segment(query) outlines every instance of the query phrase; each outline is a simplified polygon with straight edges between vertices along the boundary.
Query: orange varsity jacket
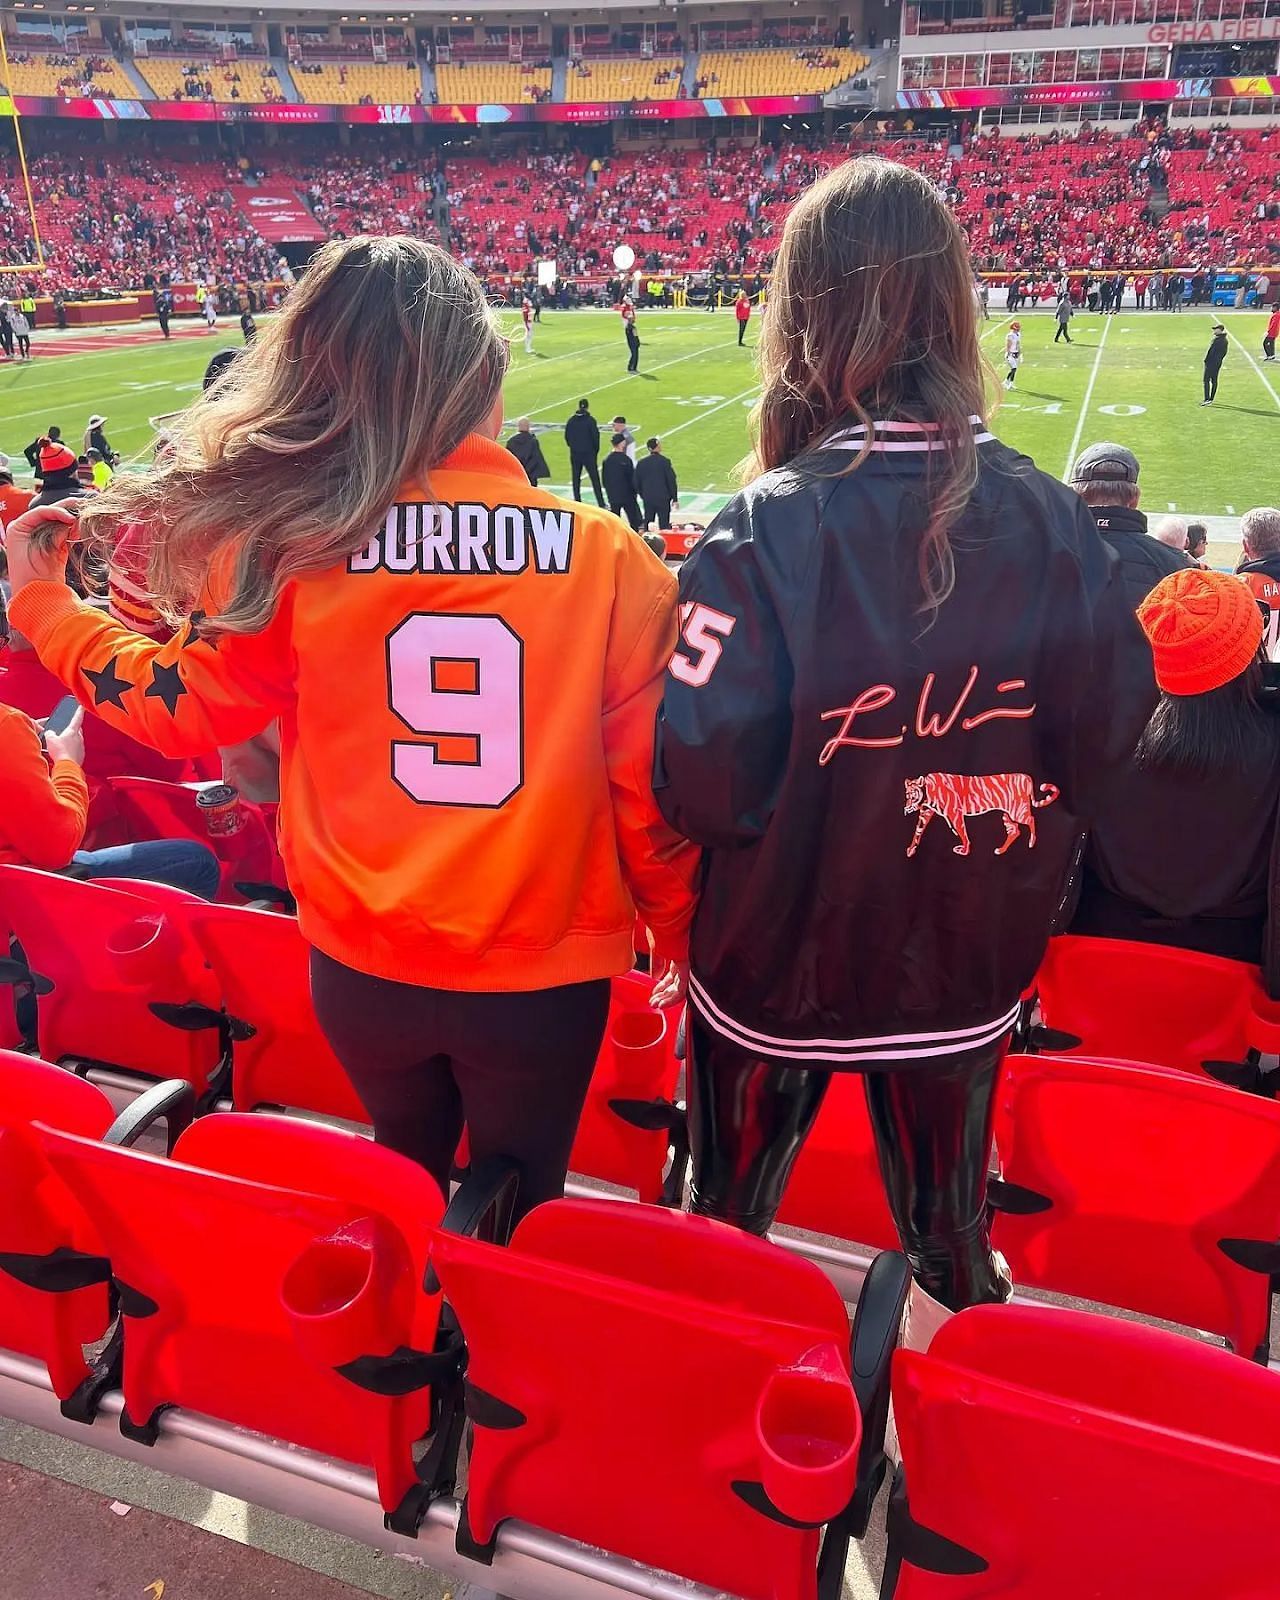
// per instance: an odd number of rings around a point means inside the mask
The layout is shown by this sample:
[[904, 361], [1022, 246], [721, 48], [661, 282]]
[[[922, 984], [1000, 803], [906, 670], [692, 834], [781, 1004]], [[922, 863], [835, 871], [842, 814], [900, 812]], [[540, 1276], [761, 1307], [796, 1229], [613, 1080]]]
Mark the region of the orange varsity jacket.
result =
[[50, 668], [97, 714], [168, 755], [192, 754], [245, 740], [279, 717], [282, 747], [281, 844], [304, 935], [325, 954], [372, 975], [450, 990], [529, 990], [614, 975], [630, 968], [635, 911], [651, 927], [661, 957], [684, 957], [697, 853], [662, 821], [651, 788], [654, 727], [665, 667], [676, 639], [676, 586], [661, 562], [618, 519], [532, 488], [512, 455], [488, 439], [473, 435], [431, 475], [430, 492], [408, 487], [366, 544], [337, 568], [289, 584], [270, 624], [256, 635], [202, 633], [211, 600], [166, 644], [142, 638], [49, 581], [28, 586], [12, 602], [11, 617]]
[[67, 866], [84, 837], [90, 797], [84, 773], [74, 761], [57, 761], [51, 767], [42, 749], [38, 730], [30, 717], [9, 705], [0, 705], [0, 862], [57, 870]]

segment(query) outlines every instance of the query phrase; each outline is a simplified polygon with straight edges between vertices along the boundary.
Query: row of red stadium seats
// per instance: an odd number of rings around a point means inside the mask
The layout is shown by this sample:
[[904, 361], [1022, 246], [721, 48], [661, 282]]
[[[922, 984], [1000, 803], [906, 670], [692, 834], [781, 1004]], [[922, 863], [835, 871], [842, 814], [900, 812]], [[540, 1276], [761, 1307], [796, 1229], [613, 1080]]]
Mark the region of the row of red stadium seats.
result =
[[[1255, 1061], [1280, 1044], [1280, 1008], [1266, 999], [1255, 968], [1175, 949], [1066, 937], [1055, 941], [1036, 986], [1037, 1019], [1026, 1040], [1088, 1053], [1007, 1057], [996, 1102], [997, 1218], [993, 1236], [1022, 1286], [1055, 1290], [1213, 1332], [1246, 1354], [1268, 1357], [1271, 1283], [1261, 1259], [1280, 1230], [1280, 1106], [1219, 1085], [1256, 1081]], [[33, 994], [36, 1018], [28, 1042], [49, 1061], [88, 1064], [156, 1078], [180, 1074], [207, 1107], [223, 1093], [238, 1112], [274, 1106], [362, 1123], [366, 1115], [317, 1023], [308, 988], [305, 943], [292, 917], [244, 907], [211, 906], [159, 885], [81, 882], [13, 866], [0, 868], [0, 918], [23, 953], [7, 973], [18, 995]], [[687, 1159], [673, 1019], [648, 1011], [646, 983], [637, 975], [616, 981], [609, 1025], [571, 1157], [572, 1171], [632, 1190], [646, 1201], [682, 1196]], [[845, 1078], [834, 1086], [801, 1153], [779, 1212], [780, 1222], [863, 1245], [895, 1249], [898, 1235], [885, 1203], [861, 1082]], [[0, 1022], [0, 1038], [19, 1044], [23, 1033], [12, 1014]]]
[[[1161, 1580], [1190, 1600], [1255, 1593], [1270, 1577], [1266, 1507], [1280, 1482], [1280, 1393], [1271, 1374], [1172, 1335], [1077, 1312], [1019, 1306], [963, 1311], [922, 1351], [891, 1353], [908, 1286], [903, 1258], [881, 1255], [864, 1285], [852, 1336], [839, 1295], [811, 1264], [707, 1220], [603, 1201], [556, 1201], [529, 1215], [505, 1250], [481, 1239], [510, 1174], [473, 1174], [449, 1208], [420, 1168], [343, 1131], [273, 1117], [216, 1113], [190, 1124], [190, 1087], [163, 1083], [116, 1121], [104, 1094], [65, 1070], [3, 1054], [0, 1080], [0, 1345], [45, 1365], [67, 1417], [102, 1434], [104, 1399], [118, 1387], [124, 1436], [154, 1446], [174, 1406], [372, 1471], [390, 1528], [412, 1538], [433, 1499], [453, 1493], [463, 1404], [474, 1430], [456, 1548], [467, 1559], [487, 1561], [509, 1518], [749, 1600], [811, 1600], [837, 1596], [846, 1540], [862, 1535], [882, 1472], [890, 1357], [896, 1443], [886, 1596], [941, 1600], [967, 1574], [966, 1594], [1074, 1600], [1087, 1573], [1098, 1600], [1119, 1600]], [[1087, 1122], [1072, 1116], [1070, 1096], [1090, 1075], [1062, 1074], [1067, 1101], [1048, 1101], [1038, 1125], [1088, 1158], [1089, 1126], [1148, 1144], [1169, 1134], [1167, 1077], [1104, 1065]], [[1219, 1145], [1209, 1091], [1187, 1096], [1187, 1130], [1168, 1147], [1197, 1171], [1241, 1157], [1231, 1188], [1260, 1197], [1246, 1116]], [[1196, 1514], [1216, 1533], [1203, 1564], [1165, 1535], [1165, 1517]], [[1129, 1190], [1155, 1240], [1179, 1222], [1140, 1170]], [[1267, 1130], [1271, 1234], [1280, 1218], [1280, 1112], [1252, 1102]], [[169, 1123], [167, 1159], [131, 1149], [159, 1117]], [[1201, 1198], [1216, 1227], [1240, 1222], [1208, 1192]], [[415, 1463], [413, 1441], [430, 1431], [431, 1448]], [[102, 1347], [118, 1301], [120, 1331]]]

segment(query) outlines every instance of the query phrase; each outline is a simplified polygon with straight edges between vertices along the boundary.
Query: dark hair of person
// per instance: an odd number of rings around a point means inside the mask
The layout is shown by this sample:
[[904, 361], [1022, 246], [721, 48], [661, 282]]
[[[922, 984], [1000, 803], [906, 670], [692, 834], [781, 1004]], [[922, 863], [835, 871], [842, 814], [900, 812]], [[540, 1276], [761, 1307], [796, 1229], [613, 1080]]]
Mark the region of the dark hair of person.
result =
[[1162, 694], [1134, 754], [1137, 768], [1201, 779], [1210, 779], [1246, 773], [1267, 762], [1280, 736], [1280, 720], [1262, 705], [1263, 669], [1260, 656], [1241, 674], [1218, 689], [1187, 697]]

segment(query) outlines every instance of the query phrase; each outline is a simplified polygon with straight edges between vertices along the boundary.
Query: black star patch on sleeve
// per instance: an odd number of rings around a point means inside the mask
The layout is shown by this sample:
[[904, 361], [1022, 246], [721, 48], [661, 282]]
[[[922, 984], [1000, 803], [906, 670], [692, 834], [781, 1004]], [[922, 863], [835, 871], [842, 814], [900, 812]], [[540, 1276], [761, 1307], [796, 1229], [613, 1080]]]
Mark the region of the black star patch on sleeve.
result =
[[188, 629], [180, 647], [184, 650], [188, 649], [195, 645], [203, 643], [213, 650], [218, 650], [218, 639], [205, 637], [201, 630], [201, 625], [208, 620], [207, 613], [201, 609], [197, 609], [190, 614], [188, 621]]
[[180, 670], [177, 664], [163, 665], [157, 661], [152, 666], [153, 677], [151, 685], [145, 690], [144, 698], [160, 698], [171, 716], [176, 714], [177, 700], [188, 692], [180, 677]]
[[117, 656], [112, 656], [102, 670], [83, 669], [83, 675], [92, 687], [95, 705], [110, 704], [123, 711], [123, 694], [134, 686], [131, 682], [120, 677], [116, 671]]

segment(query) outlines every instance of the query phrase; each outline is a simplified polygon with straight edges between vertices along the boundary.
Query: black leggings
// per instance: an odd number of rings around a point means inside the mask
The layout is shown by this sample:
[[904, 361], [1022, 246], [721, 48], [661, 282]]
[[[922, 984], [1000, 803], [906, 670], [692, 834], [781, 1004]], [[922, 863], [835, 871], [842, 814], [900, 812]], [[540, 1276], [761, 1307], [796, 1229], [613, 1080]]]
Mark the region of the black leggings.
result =
[[[994, 1092], [1007, 1038], [991, 1046], [906, 1070], [863, 1072], [880, 1167], [892, 1213], [917, 1281], [930, 1295], [952, 1309], [1004, 1299], [1006, 1291], [991, 1254], [986, 1200]], [[788, 1066], [746, 1052], [707, 1029], [691, 1011], [690, 1133], [693, 1157], [693, 1209], [762, 1236], [772, 1225], [795, 1160], [818, 1115], [831, 1075], [826, 1069]]]
[[1209, 401], [1215, 400], [1218, 391], [1219, 375], [1220, 369], [1205, 367], [1204, 372], [1204, 400]]
[[562, 1195], [569, 1158], [589, 1083], [604, 1035], [610, 999], [608, 979], [528, 992], [460, 992], [425, 988], [368, 976], [312, 950], [310, 983], [319, 1022], [370, 1116], [377, 1142], [408, 1156], [431, 1172], [447, 1196], [450, 1171], [465, 1121], [473, 1162], [501, 1154], [517, 1162], [521, 1173], [513, 1220], [542, 1202]]

